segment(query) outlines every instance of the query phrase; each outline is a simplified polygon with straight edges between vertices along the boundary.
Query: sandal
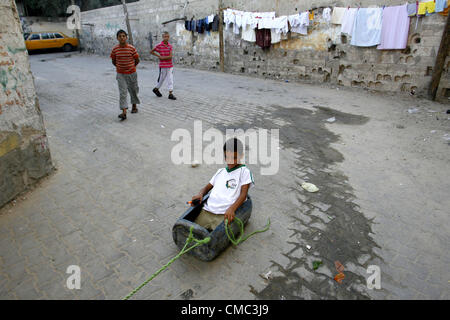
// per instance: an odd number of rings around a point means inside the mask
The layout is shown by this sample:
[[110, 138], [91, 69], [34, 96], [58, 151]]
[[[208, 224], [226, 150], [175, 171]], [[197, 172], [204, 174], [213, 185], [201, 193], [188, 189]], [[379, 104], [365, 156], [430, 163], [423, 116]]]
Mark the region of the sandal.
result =
[[121, 120], [122, 121], [126, 120], [127, 118], [126, 114], [122, 114], [124, 113], [118, 115], [118, 116]]

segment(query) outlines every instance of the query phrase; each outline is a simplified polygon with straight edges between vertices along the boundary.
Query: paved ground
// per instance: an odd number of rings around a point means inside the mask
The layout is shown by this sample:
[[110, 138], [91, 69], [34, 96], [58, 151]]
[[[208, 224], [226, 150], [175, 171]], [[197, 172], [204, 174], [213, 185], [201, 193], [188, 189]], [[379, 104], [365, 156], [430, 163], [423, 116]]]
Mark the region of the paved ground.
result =
[[[207, 182], [218, 166], [202, 165], [194, 169], [187, 165], [174, 165], [170, 160], [171, 149], [176, 143], [169, 140], [174, 129], [183, 127], [193, 132], [193, 120], [203, 120], [203, 128], [280, 128], [280, 169], [276, 176], [263, 176], [256, 165], [249, 165], [255, 176], [256, 187], [251, 191], [255, 206], [246, 232], [262, 228], [270, 216], [272, 223], [270, 231], [255, 236], [236, 248], [230, 247], [213, 262], [201, 262], [190, 256], [183, 257], [141, 290], [135, 299], [450, 299], [449, 200], [449, 115], [444, 114], [449, 106], [412, 98], [402, 98], [365, 92], [281, 82], [185, 69], [175, 70], [177, 101], [155, 97], [151, 91], [157, 76], [157, 66], [144, 61], [138, 69], [142, 103], [139, 113], [122, 122], [118, 122], [118, 96], [113, 66], [105, 57], [55, 53], [32, 55], [30, 59], [54, 161], [58, 170], [35, 189], [0, 210], [0, 299], [121, 299], [178, 252], [171, 238], [171, 226], [186, 208], [185, 202]], [[66, 289], [66, 268], [73, 264], [81, 267], [81, 290]], [[381, 290], [370, 290], [366, 288], [367, 268], [370, 264], [381, 267]], [[345, 266], [345, 278], [341, 284], [334, 281], [336, 260]], [[320, 188], [319, 193], [308, 193], [299, 186], [304, 181], [312, 182]], [[266, 280], [259, 275], [272, 271], [272, 279]], [[312, 264], [316, 260], [324, 263], [314, 271]], [[328, 123], [324, 120], [334, 116], [337, 122]]]

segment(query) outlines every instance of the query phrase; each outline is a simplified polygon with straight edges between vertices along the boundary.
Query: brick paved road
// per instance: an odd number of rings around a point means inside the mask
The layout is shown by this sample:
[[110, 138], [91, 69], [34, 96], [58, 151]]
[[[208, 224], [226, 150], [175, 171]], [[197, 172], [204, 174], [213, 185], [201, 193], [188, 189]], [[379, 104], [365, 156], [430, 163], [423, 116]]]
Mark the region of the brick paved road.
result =
[[[431, 138], [432, 144], [422, 143], [422, 134], [428, 133], [431, 126], [426, 107], [442, 113], [446, 106], [420, 100], [384, 97], [360, 91], [340, 90], [184, 69], [175, 70], [177, 102], [155, 97], [151, 91], [157, 76], [157, 66], [145, 61], [138, 67], [142, 102], [139, 113], [122, 122], [118, 121], [117, 92], [114, 69], [109, 60], [103, 57], [56, 53], [30, 56], [40, 103], [43, 112], [53, 158], [58, 170], [35, 189], [0, 211], [0, 299], [120, 299], [178, 252], [171, 238], [171, 226], [186, 208], [185, 202], [207, 182], [218, 166], [202, 165], [194, 169], [187, 165], [175, 165], [170, 162], [171, 132], [177, 128], [193, 129], [193, 120], [203, 120], [203, 128], [280, 128], [280, 170], [276, 176], [262, 176], [257, 166], [251, 165], [257, 187], [252, 190], [255, 208], [246, 232], [261, 228], [270, 216], [272, 223], [270, 231], [258, 235], [236, 248], [231, 247], [209, 264], [185, 255], [134, 296], [140, 299], [182, 299], [192, 290], [192, 299], [317, 299], [361, 299], [374, 298], [449, 299], [450, 264], [448, 209], [449, 172], [448, 147], [441, 137]], [[367, 265], [379, 265], [382, 272], [382, 290], [366, 289]], [[66, 267], [74, 264], [81, 266], [81, 290], [66, 289]], [[346, 277], [341, 285], [334, 281], [336, 259], [344, 264]], [[314, 182], [321, 190], [311, 195], [300, 188], [302, 181]], [[443, 117], [432, 125], [441, 133], [448, 132], [448, 120]], [[420, 114], [409, 115], [406, 111], [415, 102], [422, 106]], [[400, 151], [409, 160], [408, 165], [398, 165]], [[259, 275], [272, 270], [273, 279], [265, 280]], [[395, 127], [399, 121], [408, 125], [404, 132]], [[311, 263], [317, 259], [324, 262], [314, 271]], [[336, 116], [336, 124], [325, 124], [325, 119]], [[404, 139], [407, 135], [414, 135], [414, 145]]]

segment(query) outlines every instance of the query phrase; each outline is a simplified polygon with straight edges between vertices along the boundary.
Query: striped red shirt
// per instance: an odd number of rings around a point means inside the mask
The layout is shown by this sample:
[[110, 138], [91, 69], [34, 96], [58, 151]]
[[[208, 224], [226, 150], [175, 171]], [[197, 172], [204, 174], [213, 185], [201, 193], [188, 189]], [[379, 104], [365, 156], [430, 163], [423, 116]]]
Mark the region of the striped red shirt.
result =
[[[173, 48], [170, 44], [171, 43], [164, 44], [164, 41], [163, 41], [155, 47], [155, 51], [159, 53], [161, 57], [168, 56], [170, 56], [171, 52], [172, 52]], [[169, 68], [173, 67], [172, 59], [168, 60], [160, 60], [159, 67], [162, 68]]]
[[136, 72], [135, 59], [140, 58], [134, 46], [127, 43], [126, 46], [122, 47], [118, 44], [113, 47], [110, 57], [116, 61], [116, 67], [117, 73], [127, 74], [131, 74]]

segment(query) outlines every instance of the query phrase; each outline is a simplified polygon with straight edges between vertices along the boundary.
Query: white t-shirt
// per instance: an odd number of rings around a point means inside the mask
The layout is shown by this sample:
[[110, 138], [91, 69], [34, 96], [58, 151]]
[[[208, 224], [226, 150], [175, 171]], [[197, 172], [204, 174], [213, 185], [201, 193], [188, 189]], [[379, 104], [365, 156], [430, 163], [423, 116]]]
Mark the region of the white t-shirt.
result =
[[251, 42], [256, 42], [256, 33], [254, 29], [255, 28], [252, 28], [250, 24], [247, 25], [242, 27], [242, 36], [241, 36], [243, 40]]
[[237, 200], [240, 195], [242, 185], [250, 184], [251, 188], [254, 184], [253, 177], [249, 169], [245, 165], [241, 165], [230, 170], [227, 168], [222, 168], [218, 170], [209, 182], [213, 187], [209, 197], [203, 208], [204, 209], [215, 214], [225, 214], [226, 210]]
[[291, 32], [299, 33], [303, 35], [307, 35], [307, 26], [309, 26], [309, 11], [304, 11], [299, 14], [293, 15], [288, 16], [288, 19], [291, 26]]

